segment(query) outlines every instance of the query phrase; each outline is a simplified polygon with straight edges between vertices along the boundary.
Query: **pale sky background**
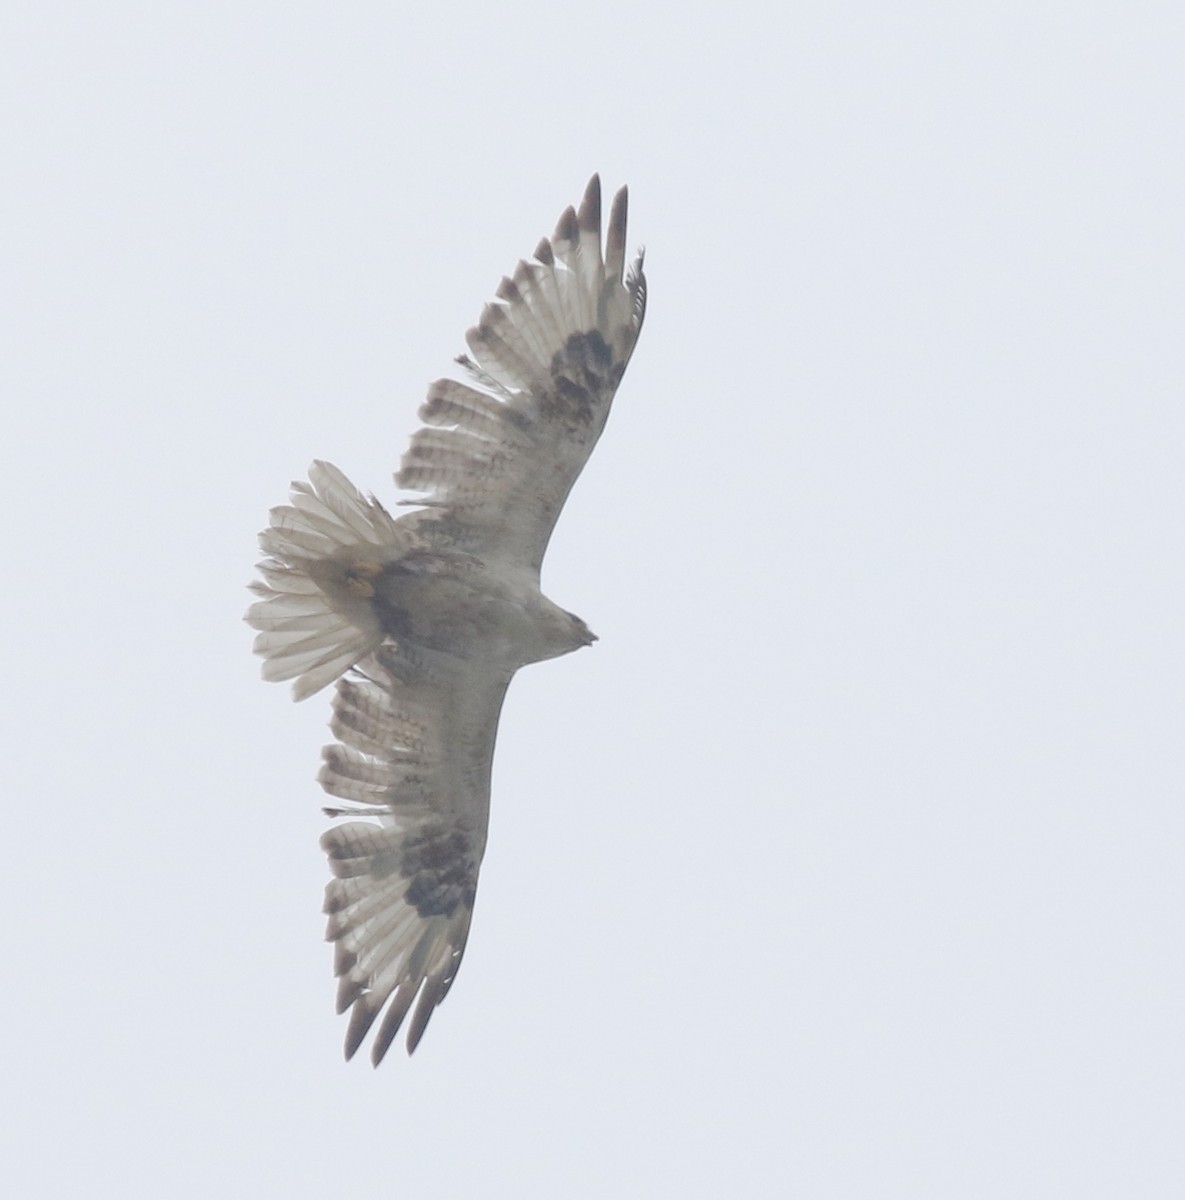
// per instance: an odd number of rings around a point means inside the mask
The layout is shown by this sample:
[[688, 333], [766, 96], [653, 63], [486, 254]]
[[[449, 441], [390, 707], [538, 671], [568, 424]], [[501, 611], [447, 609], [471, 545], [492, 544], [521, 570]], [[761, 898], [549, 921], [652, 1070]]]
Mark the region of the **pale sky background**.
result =
[[[782, 1197], [810, 1200], [1175, 1197], [1185, 1194], [1185, 657], [1182, 458], [1185, 451], [1185, 23], [1179, 3], [623, 4], [12, 3], [2, 7], [1, 375], [5, 428], [7, 758], [0, 1147], [9, 1194], [36, 1197]], [[483, 303], [596, 171], [631, 188], [631, 243], [648, 246], [649, 319], [605, 435], [561, 520], [544, 573], [547, 592], [601, 635], [595, 648], [524, 671], [510, 691], [495, 762], [492, 832], [466, 962], [415, 1058], [344, 1064], [323, 927], [318, 764], [329, 704], [262, 683], [242, 618], [260, 525], [315, 456], [328, 458], [384, 500], [428, 382], [446, 372]]]

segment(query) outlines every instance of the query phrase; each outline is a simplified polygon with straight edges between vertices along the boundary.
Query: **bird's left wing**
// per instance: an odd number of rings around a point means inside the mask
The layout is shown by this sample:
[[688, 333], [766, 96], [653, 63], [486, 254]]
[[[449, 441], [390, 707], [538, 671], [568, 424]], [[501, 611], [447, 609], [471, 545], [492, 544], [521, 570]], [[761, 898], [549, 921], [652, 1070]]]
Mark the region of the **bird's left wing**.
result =
[[347, 819], [328, 830], [321, 839], [334, 875], [326, 889], [327, 939], [334, 941], [339, 1013], [352, 1009], [346, 1040], [346, 1057], [351, 1058], [386, 1005], [370, 1054], [377, 1066], [411, 1011], [407, 1049], [414, 1051], [436, 1006], [443, 1000], [457, 971], [466, 942], [487, 832], [491, 762], [498, 719], [509, 678], [445, 656], [409, 655], [388, 642], [336, 685], [331, 727], [339, 742], [326, 747], [320, 781], [327, 792], [350, 804], [326, 810], [329, 815]]

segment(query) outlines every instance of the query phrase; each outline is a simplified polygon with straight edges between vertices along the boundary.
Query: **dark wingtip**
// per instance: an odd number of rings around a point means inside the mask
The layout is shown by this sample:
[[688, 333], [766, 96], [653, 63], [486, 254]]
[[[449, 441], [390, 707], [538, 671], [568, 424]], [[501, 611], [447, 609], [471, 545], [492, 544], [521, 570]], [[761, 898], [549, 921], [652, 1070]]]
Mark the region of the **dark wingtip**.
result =
[[576, 213], [572, 206], [568, 206], [561, 215], [557, 223], [553, 237], [553, 241], [560, 242], [573, 242], [577, 239], [579, 231], [579, 225]]
[[607, 275], [612, 278], [622, 279], [625, 274], [625, 262], [628, 207], [628, 186], [622, 186], [613, 197], [606, 234], [605, 266]]
[[347, 1032], [344, 1048], [345, 1057], [347, 1061], [351, 1060], [361, 1045], [378, 1014], [378, 1008], [372, 1009], [364, 1003], [358, 1003], [352, 1012]]
[[371, 1049], [371, 1060], [373, 1065], [377, 1067], [384, 1057], [394, 1040], [419, 989], [414, 984], [404, 983], [397, 988], [373, 1041]]
[[522, 294], [516, 282], [509, 277], [504, 276], [495, 293], [498, 298], [511, 304], [522, 303]]
[[413, 1013], [406, 1039], [408, 1055], [414, 1053], [425, 1032], [432, 1014], [443, 998], [447, 989], [441, 976], [436, 975], [426, 980]]
[[583, 232], [593, 232], [599, 236], [601, 223], [601, 184], [599, 174], [594, 173], [587, 186], [578, 212], [577, 221], [579, 229]]

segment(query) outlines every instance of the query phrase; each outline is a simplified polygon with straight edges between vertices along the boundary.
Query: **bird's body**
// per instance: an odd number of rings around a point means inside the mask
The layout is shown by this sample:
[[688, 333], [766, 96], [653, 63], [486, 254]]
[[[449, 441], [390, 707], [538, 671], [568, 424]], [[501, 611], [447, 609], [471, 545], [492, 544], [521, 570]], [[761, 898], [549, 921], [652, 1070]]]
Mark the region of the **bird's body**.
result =
[[589, 644], [592, 638], [583, 622], [556, 606], [542, 594], [537, 578], [526, 568], [500, 570], [475, 555], [431, 552], [412, 554], [387, 566], [373, 581], [373, 602], [385, 634], [396, 641], [513, 671], [529, 663], [555, 657]]
[[558, 513], [600, 434], [641, 327], [646, 301], [640, 258], [625, 272], [626, 190], [615, 197], [601, 257], [599, 180], [592, 178], [579, 210], [566, 209], [553, 235], [502, 284], [467, 339], [474, 359], [461, 359], [478, 386], [443, 379], [432, 386], [396, 481], [425, 494], [416, 510], [396, 519], [327, 463], [314, 462], [308, 483], [293, 483], [291, 505], [275, 509], [260, 541], [266, 555], [249, 616], [266, 679], [293, 679], [298, 700], [337, 680], [331, 728], [339, 741], [325, 749], [320, 781], [327, 792], [349, 804], [325, 810], [347, 820], [330, 828], [322, 840], [335, 876], [326, 889], [327, 937], [335, 943], [339, 1012], [352, 1008], [346, 1055], [352, 1056], [385, 1006], [371, 1058], [380, 1061], [414, 1003], [407, 1048], [412, 1051], [455, 976], [465, 944], [487, 832], [490, 775], [498, 718], [507, 686], [518, 667], [573, 651], [596, 640], [585, 623], [543, 596], [539, 567]]

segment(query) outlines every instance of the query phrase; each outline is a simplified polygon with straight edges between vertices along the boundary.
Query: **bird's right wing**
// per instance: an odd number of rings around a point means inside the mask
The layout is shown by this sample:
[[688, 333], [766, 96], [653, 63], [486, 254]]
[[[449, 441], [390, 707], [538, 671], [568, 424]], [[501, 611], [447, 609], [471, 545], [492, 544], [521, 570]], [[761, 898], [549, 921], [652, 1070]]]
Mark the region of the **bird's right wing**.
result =
[[635, 347], [644, 319], [646, 292], [641, 253], [627, 270], [625, 259], [627, 193], [624, 187], [614, 196], [602, 249], [600, 180], [593, 175], [578, 209], [566, 208], [551, 238], [541, 240], [531, 261], [521, 261], [466, 336], [472, 357], [458, 360], [470, 371], [472, 385], [444, 379], [433, 384], [419, 414], [426, 426], [415, 433], [396, 479], [401, 487], [426, 493], [424, 499], [406, 502], [426, 506], [412, 517], [413, 527], [436, 544], [538, 571], [558, 515], [603, 429], [615, 393]]

